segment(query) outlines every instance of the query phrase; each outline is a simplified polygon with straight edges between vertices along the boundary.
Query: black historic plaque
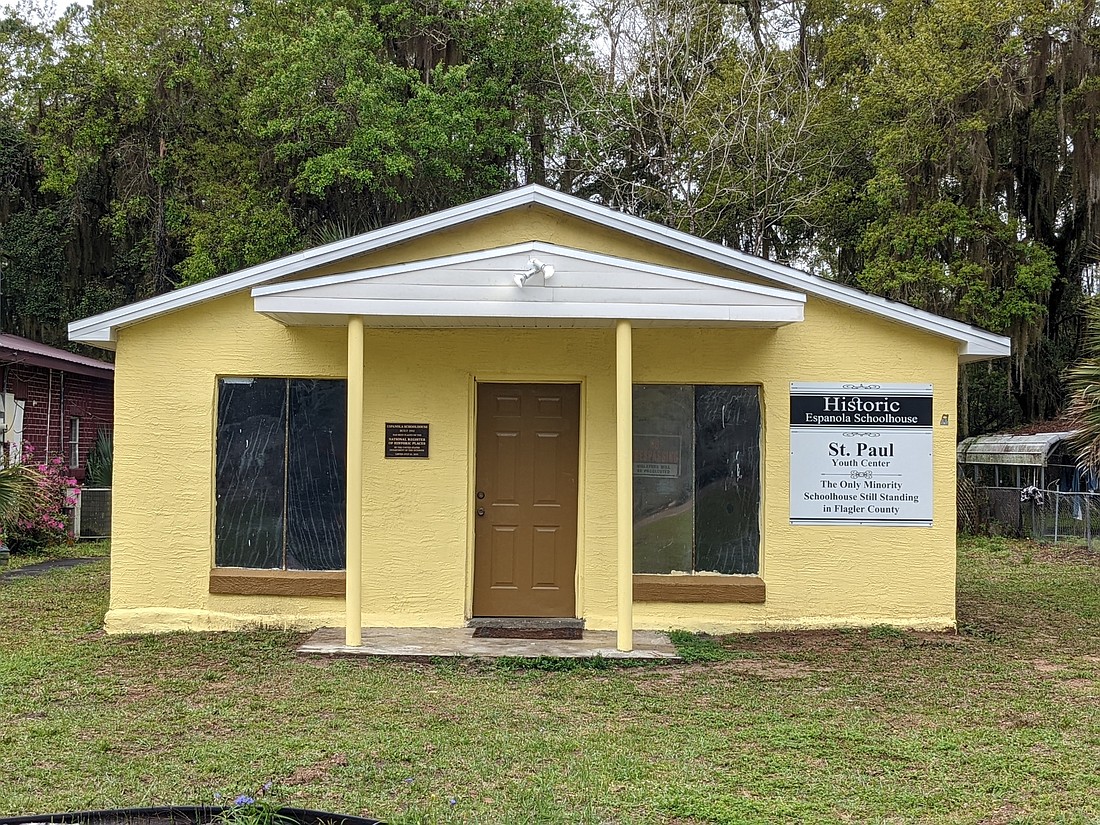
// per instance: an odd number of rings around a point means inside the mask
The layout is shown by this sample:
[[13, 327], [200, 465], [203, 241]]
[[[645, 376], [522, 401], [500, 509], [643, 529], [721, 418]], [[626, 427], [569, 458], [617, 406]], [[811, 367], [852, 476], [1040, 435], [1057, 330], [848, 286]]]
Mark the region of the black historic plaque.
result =
[[427, 459], [429, 455], [429, 425], [425, 423], [396, 423], [386, 422], [385, 427], [385, 458], [416, 458]]

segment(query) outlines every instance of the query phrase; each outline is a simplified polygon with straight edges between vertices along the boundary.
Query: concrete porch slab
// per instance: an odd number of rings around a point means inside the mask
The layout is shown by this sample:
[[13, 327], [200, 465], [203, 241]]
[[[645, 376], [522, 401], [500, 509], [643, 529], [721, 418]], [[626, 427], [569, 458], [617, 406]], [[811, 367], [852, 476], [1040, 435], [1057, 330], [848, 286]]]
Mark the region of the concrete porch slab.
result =
[[582, 639], [570, 640], [473, 638], [473, 628], [462, 628], [363, 628], [361, 647], [349, 647], [344, 644], [345, 633], [343, 628], [322, 628], [314, 632], [297, 650], [298, 655], [348, 656], [377, 656], [416, 660], [444, 657], [494, 658], [501, 657], [537, 658], [542, 657], [582, 658], [599, 656], [610, 659], [647, 659], [679, 662], [679, 656], [665, 633], [650, 631], [634, 631], [634, 651], [623, 652], [616, 650], [616, 634], [612, 631], [585, 631]]

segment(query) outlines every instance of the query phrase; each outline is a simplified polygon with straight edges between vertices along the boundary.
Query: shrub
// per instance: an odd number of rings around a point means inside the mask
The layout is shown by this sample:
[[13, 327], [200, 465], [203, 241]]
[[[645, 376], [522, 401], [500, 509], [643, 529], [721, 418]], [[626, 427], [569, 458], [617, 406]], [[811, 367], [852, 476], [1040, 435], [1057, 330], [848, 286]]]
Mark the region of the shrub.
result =
[[3, 471], [23, 478], [24, 487], [20, 505], [4, 514], [1, 522], [4, 542], [15, 552], [28, 552], [48, 546], [71, 543], [70, 518], [65, 509], [75, 505], [76, 500], [72, 492], [76, 485], [61, 457], [39, 462], [34, 461], [33, 448], [26, 444], [21, 463], [8, 466]]
[[113, 436], [108, 430], [100, 429], [97, 433], [96, 441], [86, 460], [86, 474], [85, 485], [89, 487], [110, 487], [112, 482], [113, 462]]

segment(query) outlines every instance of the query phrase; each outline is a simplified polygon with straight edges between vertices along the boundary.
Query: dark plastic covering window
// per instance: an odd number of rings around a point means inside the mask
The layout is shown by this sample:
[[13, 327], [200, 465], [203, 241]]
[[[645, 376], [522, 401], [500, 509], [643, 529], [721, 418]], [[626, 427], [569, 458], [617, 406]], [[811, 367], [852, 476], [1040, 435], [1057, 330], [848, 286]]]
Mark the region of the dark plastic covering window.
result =
[[216, 514], [215, 559], [217, 566], [265, 569], [336, 570], [344, 568], [346, 456], [346, 381], [336, 380], [253, 378], [219, 380], [216, 468]]
[[759, 570], [760, 447], [761, 419], [758, 387], [746, 386], [688, 385], [639, 385], [634, 387], [634, 571], [639, 573], [710, 572], [729, 574], [756, 574]]

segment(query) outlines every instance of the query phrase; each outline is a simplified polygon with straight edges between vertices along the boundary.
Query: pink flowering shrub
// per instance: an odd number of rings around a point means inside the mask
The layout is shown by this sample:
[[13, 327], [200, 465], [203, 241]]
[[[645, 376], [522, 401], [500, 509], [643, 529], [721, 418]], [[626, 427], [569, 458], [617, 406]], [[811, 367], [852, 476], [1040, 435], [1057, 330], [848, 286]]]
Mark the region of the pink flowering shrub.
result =
[[38, 494], [23, 512], [11, 518], [2, 525], [4, 540], [13, 552], [26, 551], [54, 545], [71, 543], [70, 517], [66, 510], [77, 504], [73, 490], [78, 482], [71, 476], [63, 458], [58, 457], [45, 461], [35, 461], [33, 446], [25, 445], [21, 463], [37, 471]]

